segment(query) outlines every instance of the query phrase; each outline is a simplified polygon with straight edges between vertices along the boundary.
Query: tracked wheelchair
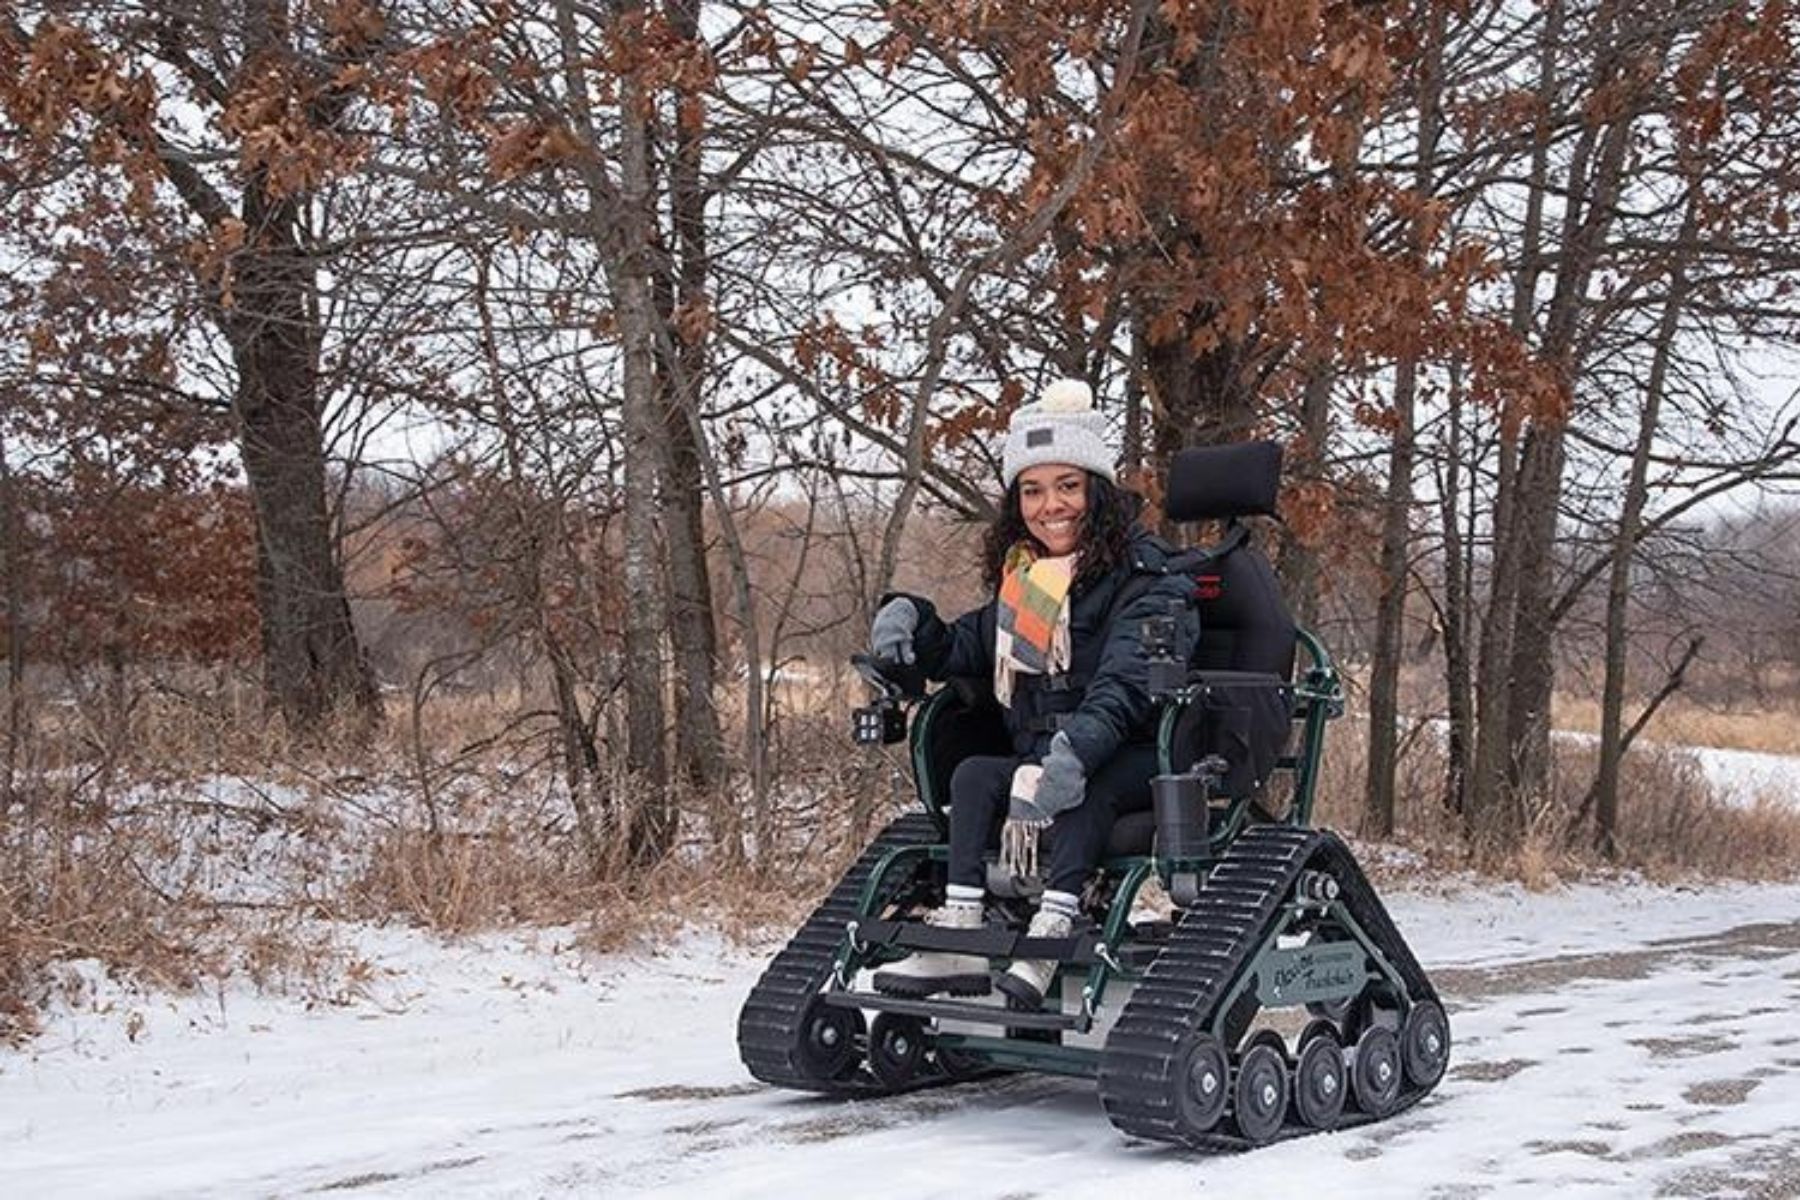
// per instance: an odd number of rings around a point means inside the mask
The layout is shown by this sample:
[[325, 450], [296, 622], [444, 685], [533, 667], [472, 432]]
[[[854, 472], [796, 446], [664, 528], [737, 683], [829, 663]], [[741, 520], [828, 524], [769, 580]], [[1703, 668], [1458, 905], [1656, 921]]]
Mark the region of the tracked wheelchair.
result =
[[[858, 742], [906, 742], [920, 808], [896, 819], [877, 837], [770, 964], [744, 1004], [737, 1029], [741, 1059], [756, 1078], [778, 1086], [853, 1098], [966, 1081], [998, 1071], [1040, 1071], [1094, 1078], [1107, 1116], [1127, 1135], [1203, 1148], [1235, 1148], [1384, 1118], [1419, 1100], [1443, 1077], [1451, 1048], [1448, 1021], [1429, 980], [1342, 840], [1310, 825], [1327, 724], [1344, 711], [1339, 676], [1319, 639], [1297, 627], [1245, 518], [1274, 513], [1281, 454], [1274, 442], [1183, 450], [1172, 463], [1164, 505], [1172, 521], [1224, 523], [1219, 542], [1174, 557], [1168, 568], [1191, 576], [1202, 638], [1188, 661], [1173, 659], [1167, 629], [1146, 625], [1160, 773], [1152, 782], [1153, 808], [1116, 821], [1102, 868], [1084, 898], [1084, 918], [1066, 939], [1032, 939], [1022, 932], [1037, 881], [989, 871], [990, 919], [982, 930], [947, 930], [918, 920], [940, 890], [947, 860], [947, 785], [958, 762], [972, 754], [1010, 752], [1002, 716], [983, 680], [955, 680], [926, 695], [920, 679], [863, 658], [858, 662], [877, 699], [855, 716]], [[1041, 1010], [1023, 1013], [992, 1002], [883, 995], [865, 985], [869, 971], [919, 949], [1059, 962], [1058, 978]]]

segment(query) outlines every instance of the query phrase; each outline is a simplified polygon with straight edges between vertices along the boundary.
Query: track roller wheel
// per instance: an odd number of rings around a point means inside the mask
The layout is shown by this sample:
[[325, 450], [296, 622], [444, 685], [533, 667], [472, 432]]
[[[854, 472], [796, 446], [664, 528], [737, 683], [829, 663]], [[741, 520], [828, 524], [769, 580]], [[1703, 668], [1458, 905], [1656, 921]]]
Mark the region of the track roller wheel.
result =
[[1240, 1136], [1253, 1145], [1263, 1145], [1272, 1140], [1280, 1130], [1288, 1105], [1289, 1093], [1287, 1064], [1284, 1052], [1280, 1047], [1258, 1037], [1251, 1042], [1240, 1058], [1233, 1090], [1233, 1121]]
[[1316, 1130], [1328, 1130], [1335, 1127], [1342, 1113], [1349, 1088], [1341, 1042], [1329, 1022], [1319, 1021], [1302, 1033], [1300, 1052], [1293, 1069], [1293, 1105], [1296, 1117], [1301, 1124]]
[[1177, 1053], [1174, 1085], [1176, 1090], [1175, 1107], [1183, 1132], [1191, 1138], [1208, 1134], [1224, 1114], [1230, 1089], [1229, 1061], [1223, 1046], [1210, 1033], [1196, 1032], [1188, 1035]]
[[861, 1011], [854, 1009], [829, 1006], [819, 997], [810, 1002], [801, 1023], [801, 1035], [798, 1058], [800, 1067], [808, 1077], [820, 1081], [836, 1081], [846, 1079], [856, 1070], [858, 1053], [857, 1041], [864, 1031], [865, 1023]]
[[1391, 1029], [1378, 1025], [1373, 1025], [1363, 1031], [1356, 1043], [1351, 1075], [1356, 1100], [1362, 1111], [1376, 1118], [1384, 1117], [1394, 1110], [1398, 1102], [1402, 1080], [1402, 1069], [1399, 1040]]
[[1450, 1036], [1447, 1019], [1441, 1006], [1433, 1001], [1422, 1001], [1412, 1006], [1403, 1023], [1400, 1037], [1405, 1077], [1417, 1088], [1428, 1089], [1436, 1084], [1443, 1075], [1449, 1058]]
[[889, 1088], [898, 1089], [909, 1085], [916, 1077], [924, 1056], [926, 1036], [922, 1021], [917, 1017], [886, 1013], [876, 1016], [869, 1033], [869, 1064], [875, 1075]]

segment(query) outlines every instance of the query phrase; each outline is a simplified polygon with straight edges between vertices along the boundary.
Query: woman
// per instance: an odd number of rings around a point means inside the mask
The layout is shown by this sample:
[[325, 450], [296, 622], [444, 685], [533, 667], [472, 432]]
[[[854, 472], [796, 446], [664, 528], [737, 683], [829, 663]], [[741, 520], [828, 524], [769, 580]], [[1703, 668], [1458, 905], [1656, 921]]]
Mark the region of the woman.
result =
[[[1003, 819], [1002, 861], [1018, 874], [1036, 874], [1036, 836], [1048, 828], [1051, 838], [1043, 897], [1028, 929], [1030, 937], [1068, 937], [1079, 908], [1079, 893], [1103, 854], [1112, 825], [1120, 815], [1150, 807], [1148, 781], [1157, 769], [1141, 627], [1148, 616], [1180, 615], [1177, 653], [1186, 656], [1197, 633], [1186, 575], [1164, 573], [1171, 548], [1137, 526], [1142, 498], [1117, 486], [1103, 416], [1093, 409], [1090, 389], [1082, 381], [1060, 380], [1012, 416], [1003, 452], [1004, 501], [984, 543], [985, 578], [996, 598], [946, 625], [926, 599], [902, 595], [886, 597], [874, 620], [871, 642], [877, 658], [918, 664], [932, 679], [991, 676], [1013, 740], [1013, 755], [972, 757], [957, 765], [950, 784], [950, 860], [945, 902], [925, 919], [944, 928], [979, 929], [983, 923], [986, 870], [983, 857]], [[876, 989], [907, 996], [986, 994], [990, 986], [988, 964], [973, 955], [921, 952], [875, 974]], [[1045, 961], [1016, 961], [997, 982], [1015, 1007], [1039, 1008], [1058, 964]]]

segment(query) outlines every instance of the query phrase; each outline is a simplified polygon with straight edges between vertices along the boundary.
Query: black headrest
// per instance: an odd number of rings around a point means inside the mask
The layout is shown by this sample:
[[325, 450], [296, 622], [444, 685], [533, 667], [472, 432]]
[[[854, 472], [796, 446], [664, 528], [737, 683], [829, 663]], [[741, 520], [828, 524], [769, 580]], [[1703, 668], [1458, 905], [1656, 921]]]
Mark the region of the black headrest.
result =
[[1165, 512], [1172, 521], [1189, 522], [1275, 513], [1283, 449], [1275, 441], [1252, 441], [1222, 445], [1190, 447], [1175, 454], [1168, 476]]

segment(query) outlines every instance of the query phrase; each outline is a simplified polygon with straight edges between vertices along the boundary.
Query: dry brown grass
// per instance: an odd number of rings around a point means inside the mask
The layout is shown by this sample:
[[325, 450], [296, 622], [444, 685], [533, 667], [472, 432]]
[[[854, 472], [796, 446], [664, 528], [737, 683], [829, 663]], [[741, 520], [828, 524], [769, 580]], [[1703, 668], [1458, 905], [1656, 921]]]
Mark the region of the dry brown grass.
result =
[[18, 1040], [35, 1030], [35, 1012], [53, 997], [53, 981], [45, 969], [56, 962], [92, 959], [111, 972], [159, 989], [182, 990], [227, 971], [227, 963], [245, 957], [224, 925], [219, 908], [190, 903], [180, 884], [155, 880], [145, 864], [175, 860], [177, 835], [168, 827], [135, 819], [119, 819], [79, 803], [71, 789], [48, 786], [38, 779], [24, 801], [0, 816], [0, 1041]]
[[[425, 709], [423, 737], [415, 737], [410, 704], [390, 700], [390, 721], [359, 747], [349, 733], [298, 745], [230, 689], [143, 688], [118, 713], [97, 714], [83, 702], [35, 706], [13, 805], [0, 807], [0, 1039], [26, 1037], [54, 992], [58, 963], [92, 959], [113, 975], [148, 987], [181, 990], [231, 977], [333, 1001], [355, 993], [357, 962], [331, 946], [330, 932], [346, 921], [402, 922], [455, 936], [523, 925], [569, 925], [595, 951], [654, 943], [691, 921], [746, 939], [791, 927], [892, 813], [892, 787], [881, 761], [847, 751], [840, 705], [824, 717], [792, 712], [817, 684], [783, 690], [776, 746], [782, 768], [760, 813], [738, 778], [711, 794], [682, 797], [683, 839], [675, 854], [651, 869], [593, 864], [582, 847], [541, 718], [517, 719], [539, 705], [510, 694], [441, 694]], [[614, 780], [608, 799], [616, 805], [624, 785]]]
[[[1756, 690], [1719, 677], [1714, 673], [1667, 698], [1641, 734], [1643, 740], [1667, 746], [1706, 746], [1800, 756], [1800, 675], [1770, 669], [1762, 687], [1763, 702], [1756, 701]], [[1443, 716], [1447, 709], [1441, 664], [1432, 660], [1409, 664], [1401, 674], [1402, 712]], [[1600, 726], [1600, 703], [1597, 681], [1589, 690], [1579, 690], [1579, 680], [1564, 678], [1564, 689], [1553, 700], [1553, 727], [1559, 730], [1597, 734]], [[1364, 693], [1360, 667], [1351, 664], [1344, 668], [1345, 684], [1359, 703]], [[1626, 721], [1634, 720], [1647, 698], [1640, 695], [1626, 699]]]
[[[1557, 742], [1555, 795], [1530, 806], [1523, 834], [1503, 845], [1484, 845], [1466, 836], [1461, 819], [1443, 805], [1444, 745], [1426, 730], [1410, 740], [1400, 761], [1396, 842], [1416, 854], [1416, 870], [1472, 869], [1542, 888], [1585, 875], [1627, 869], [1664, 882], [1709, 878], [1757, 880], [1790, 879], [1800, 873], [1800, 811], [1767, 798], [1750, 807], [1735, 807], [1717, 800], [1691, 755], [1669, 748], [1637, 746], [1622, 765], [1618, 855], [1608, 859], [1595, 847], [1593, 822], [1576, 818], [1597, 764], [1597, 751], [1590, 743]], [[1362, 801], [1366, 755], [1365, 728], [1348, 719], [1332, 728], [1314, 816], [1318, 823], [1359, 835], [1364, 829]]]
[[[1642, 737], [1668, 746], [1711, 746], [1786, 755], [1800, 755], [1800, 704], [1779, 708], [1761, 708], [1739, 705], [1728, 707], [1705, 706], [1677, 695], [1662, 706], [1646, 727]], [[1600, 704], [1596, 697], [1558, 695], [1553, 708], [1555, 728], [1597, 734], [1600, 727]]]
[[[360, 744], [352, 732], [297, 745], [256, 706], [251, 680], [236, 677], [139, 688], [123, 710], [108, 710], [99, 692], [78, 703], [37, 704], [20, 786], [38, 789], [0, 812], [0, 1038], [26, 1037], [51, 993], [54, 963], [87, 958], [152, 987], [184, 988], [232, 975], [334, 1001], [355, 994], [359, 965], [330, 939], [339, 921], [402, 922], [455, 935], [532, 924], [572, 925], [598, 951], [656, 942], [690, 921], [748, 940], [790, 931], [889, 819], [914, 803], [910, 780], [892, 770], [905, 756], [857, 749], [848, 744], [844, 712], [862, 696], [849, 677], [833, 672], [781, 684], [773, 748], [777, 774], [760, 805], [741, 775], [682, 801], [683, 838], [676, 853], [652, 869], [594, 869], [579, 845], [543, 718], [519, 719], [541, 704], [515, 693], [438, 693], [415, 728], [407, 696], [389, 697], [389, 722]], [[1565, 790], [1536, 808], [1523, 837], [1500, 849], [1474, 847], [1441, 803], [1442, 749], [1433, 734], [1417, 731], [1400, 762], [1399, 854], [1374, 854], [1373, 872], [1385, 882], [1473, 868], [1537, 886], [1623, 865], [1658, 879], [1785, 877], [1800, 863], [1800, 814], [1772, 805], [1732, 810], [1713, 804], [1697, 774], [1677, 756], [1639, 751], [1627, 759], [1621, 858], [1602, 860], [1570, 816], [1592, 771], [1591, 750], [1563, 747], [1558, 773]], [[1362, 724], [1353, 716], [1332, 728], [1314, 819], [1353, 834], [1361, 832]], [[741, 694], [726, 688], [728, 729], [741, 725]], [[228, 798], [207, 791], [224, 779]], [[1757, 749], [1783, 744], [1764, 734]]]

